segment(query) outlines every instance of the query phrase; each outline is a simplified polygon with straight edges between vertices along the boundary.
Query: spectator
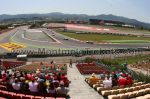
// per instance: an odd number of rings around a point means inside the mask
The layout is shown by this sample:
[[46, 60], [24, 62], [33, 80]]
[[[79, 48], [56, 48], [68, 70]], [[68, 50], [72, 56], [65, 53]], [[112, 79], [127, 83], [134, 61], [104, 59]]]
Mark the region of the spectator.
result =
[[54, 63], [53, 59], [50, 63], [53, 64]]
[[56, 90], [57, 94], [66, 95], [68, 94], [69, 90], [68, 88], [64, 87], [64, 82], [60, 82], [60, 87], [56, 88]]
[[117, 86], [118, 83], [116, 78], [114, 77], [112, 77], [112, 87], [115, 86]]
[[69, 66], [70, 67], [72, 68], [72, 59], [70, 59]]
[[32, 82], [29, 82], [29, 88], [30, 92], [37, 93], [38, 91], [38, 82], [36, 81], [35, 80], [33, 77]]
[[2, 75], [2, 82], [6, 83], [7, 81], [7, 75], [8, 74], [4, 73]]
[[40, 74], [41, 73], [39, 69], [37, 69], [36, 72], [36, 74]]
[[103, 80], [104, 88], [111, 88], [112, 86], [112, 81], [107, 78], [109, 77], [105, 77], [105, 78], [104, 82]]
[[9, 83], [11, 86], [13, 82], [14, 84], [15, 80], [15, 76], [11, 75], [11, 77], [9, 79]]
[[2, 79], [2, 71], [0, 69], [0, 79]]
[[21, 88], [21, 85], [19, 81], [18, 82], [18, 78], [15, 78], [15, 82], [12, 83], [12, 86], [15, 91], [19, 92]]
[[65, 82], [64, 83], [65, 88], [66, 87], [69, 87], [69, 84], [70, 82], [64, 73], [61, 77], [61, 81]]
[[60, 83], [61, 79], [61, 74], [59, 73], [58, 72], [57, 77], [57, 78]]
[[[15, 70], [12, 72], [7, 72], [6, 74], [6, 71], [1, 72], [2, 76], [2, 78], [1, 80], [3, 84], [6, 84], [7, 90], [10, 91], [14, 91], [18, 93], [22, 93], [36, 95], [39, 93], [46, 93], [46, 92], [51, 94], [56, 93], [55, 89], [58, 88], [58, 92], [58, 93], [67, 94], [69, 89], [65, 88], [69, 86], [69, 81], [66, 75], [65, 74], [63, 75], [55, 73], [52, 73], [48, 71], [46, 72], [42, 72], [45, 70], [38, 69], [34, 71], [29, 73], [16, 70], [18, 71], [15, 71]], [[61, 90], [65, 90], [65, 93], [61, 92]], [[62, 83], [60, 87], [60, 82], [63, 82], [63, 85]], [[58, 86], [59, 87], [61, 88], [59, 90]], [[50, 82], [47, 84], [45, 83]]]
[[118, 85], [122, 88], [124, 88], [126, 86], [127, 82], [126, 78], [125, 78], [121, 76], [120, 76], [118, 80]]
[[105, 72], [104, 72], [100, 74], [100, 79], [104, 80], [105, 78]]
[[123, 72], [116, 71], [116, 75], [118, 79], [121, 75], [122, 73]]
[[130, 86], [133, 84], [132, 78], [131, 75], [128, 74], [127, 79], [127, 85]]
[[26, 81], [25, 77], [20, 77], [21, 83], [20, 82], [21, 86], [21, 90], [24, 94], [25, 93], [29, 91], [29, 87], [28, 83], [24, 82]]
[[46, 87], [45, 84], [41, 81], [39, 79], [38, 84], [38, 89], [39, 93], [46, 93], [46, 89], [45, 91]]
[[117, 80], [118, 79], [116, 73], [114, 72], [112, 72], [112, 77], [113, 77]]
[[55, 77], [54, 75], [54, 80], [51, 82], [55, 84], [54, 85], [56, 88], [59, 87], [59, 82], [56, 75]]
[[40, 62], [40, 65], [44, 65], [43, 62]]
[[54, 83], [51, 83], [47, 88], [47, 90], [46, 88], [47, 93], [54, 94], [56, 93], [56, 89], [55, 88]]
[[59, 66], [57, 66], [56, 70], [59, 71], [61, 70]]
[[97, 78], [94, 72], [89, 79], [90, 83], [91, 84], [95, 84], [99, 81], [98, 76]]

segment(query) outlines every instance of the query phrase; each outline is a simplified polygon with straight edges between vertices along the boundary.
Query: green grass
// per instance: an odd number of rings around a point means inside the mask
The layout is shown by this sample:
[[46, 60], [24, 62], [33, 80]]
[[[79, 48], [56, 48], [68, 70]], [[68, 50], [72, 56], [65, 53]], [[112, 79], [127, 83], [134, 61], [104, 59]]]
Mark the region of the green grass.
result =
[[135, 56], [121, 57], [113, 59], [107, 59], [109, 58], [105, 59], [102, 59], [103, 62], [105, 62], [105, 64], [110, 65], [121, 65], [123, 63], [127, 62], [128, 64], [132, 64], [140, 61], [147, 60], [149, 57], [150, 59], [150, 55], [137, 55]]
[[150, 41], [150, 39], [145, 37], [128, 36], [110, 35], [112, 34], [79, 34], [68, 32], [62, 32], [60, 31], [58, 32], [69, 37], [77, 39], [84, 41], [90, 41], [99, 42], [103, 42], [118, 43], [149, 43]]
[[[130, 32], [137, 33], [150, 34], [150, 31], [148, 30], [143, 29], [143, 30], [136, 28], [128, 28], [122, 27], [110, 26], [96, 25], [85, 24], [81, 24], [79, 25], [86, 26], [90, 26], [100, 28], [98, 27], [108, 28], [115, 29], [122, 32]], [[60, 22], [59, 25], [61, 25]], [[55, 24], [57, 24], [56, 22]]]
[[108, 42], [115, 43], [150, 43], [150, 41], [148, 40], [108, 40]]
[[[123, 32], [127, 32], [140, 33], [149, 34], [150, 32], [149, 30], [144, 30], [143, 28], [143, 30], [135, 28], [128, 28], [122, 27], [108, 26], [101, 26], [105, 28], [110, 28], [118, 30]], [[88, 25], [90, 26], [101, 27], [98, 25]]]
[[109, 69], [113, 71], [118, 70], [122, 70], [124, 67], [123, 68], [122, 64], [127, 63], [128, 64], [132, 64], [140, 61], [147, 60], [149, 57], [150, 59], [150, 55], [138, 55], [136, 56], [131, 56], [125, 57], [121, 57], [113, 59], [108, 58], [102, 59], [101, 58], [101, 62], [109, 66]]

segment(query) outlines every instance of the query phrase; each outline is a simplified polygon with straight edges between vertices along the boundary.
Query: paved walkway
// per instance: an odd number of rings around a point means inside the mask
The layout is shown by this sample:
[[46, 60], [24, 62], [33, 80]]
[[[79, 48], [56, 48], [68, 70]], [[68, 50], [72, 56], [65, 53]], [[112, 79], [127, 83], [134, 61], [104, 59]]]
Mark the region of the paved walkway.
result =
[[76, 64], [73, 64], [73, 68], [68, 67], [68, 77], [70, 81], [71, 79], [71, 83], [69, 87], [70, 89], [69, 94], [71, 98], [72, 99], [102, 99], [104, 98], [100, 95], [93, 89], [84, 81], [85, 77], [84, 76], [80, 74], [75, 65]]

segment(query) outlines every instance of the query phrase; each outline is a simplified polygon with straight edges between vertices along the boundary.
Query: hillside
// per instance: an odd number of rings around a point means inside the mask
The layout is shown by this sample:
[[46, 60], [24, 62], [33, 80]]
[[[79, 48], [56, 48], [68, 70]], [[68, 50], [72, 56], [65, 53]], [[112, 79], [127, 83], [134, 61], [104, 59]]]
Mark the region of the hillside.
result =
[[52, 12], [54, 13], [40, 14], [24, 14], [12, 15], [8, 15], [6, 14], [0, 15], [0, 22], [9, 22], [18, 21], [22, 22], [23, 21], [44, 20], [51, 20], [49, 21], [55, 20], [64, 21], [69, 19], [70, 20], [80, 20], [87, 21], [92, 18], [93, 19], [102, 19], [107, 20], [120, 21], [128, 24], [135, 25], [141, 27], [141, 26], [147, 28], [149, 28], [150, 30], [150, 23], [147, 23], [141, 22], [135, 19], [130, 19], [125, 17], [112, 15], [113, 14], [106, 15], [104, 14], [92, 16], [93, 15], [79, 14], [67, 14], [56, 12]]

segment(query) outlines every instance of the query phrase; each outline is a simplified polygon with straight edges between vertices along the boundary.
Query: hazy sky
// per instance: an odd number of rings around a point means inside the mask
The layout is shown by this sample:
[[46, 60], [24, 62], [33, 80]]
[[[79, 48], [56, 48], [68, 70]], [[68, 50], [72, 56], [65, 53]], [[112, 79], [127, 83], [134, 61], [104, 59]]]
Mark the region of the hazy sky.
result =
[[112, 14], [120, 16], [129, 17], [127, 18], [137, 19], [145, 22], [150, 23], [150, 0], [0, 0], [0, 14], [17, 14], [36, 13], [43, 13], [58, 12], [76, 14], [87, 14], [91, 15], [106, 14]]

